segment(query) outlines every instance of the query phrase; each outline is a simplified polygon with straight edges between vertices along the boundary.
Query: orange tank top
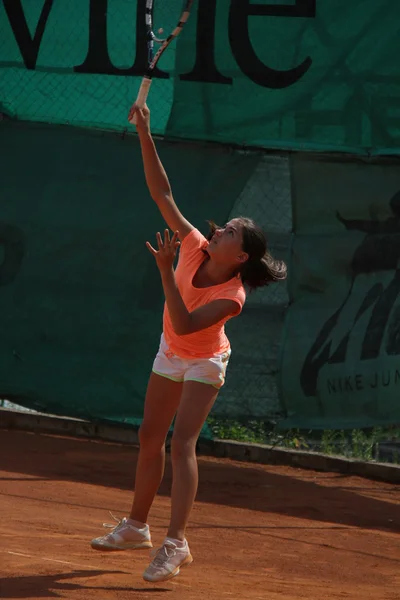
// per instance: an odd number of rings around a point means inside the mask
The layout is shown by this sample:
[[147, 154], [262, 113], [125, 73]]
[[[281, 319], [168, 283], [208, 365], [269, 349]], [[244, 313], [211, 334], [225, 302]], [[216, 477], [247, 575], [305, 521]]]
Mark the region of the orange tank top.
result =
[[[237, 311], [234, 316], [238, 315], [241, 311], [246, 299], [246, 293], [240, 278], [235, 277], [224, 283], [204, 288], [195, 288], [192, 283], [194, 276], [205, 258], [203, 250], [208, 246], [208, 241], [197, 229], [193, 229], [184, 239], [181, 244], [178, 263], [175, 273], [176, 282], [186, 307], [189, 312], [214, 300], [227, 299], [235, 301], [238, 306]], [[168, 309], [165, 302], [163, 318], [163, 328], [165, 341], [173, 353], [182, 358], [207, 358], [224, 353], [231, 347], [225, 332], [225, 323], [231, 316], [224, 319], [210, 327], [184, 336], [177, 335], [173, 328]]]

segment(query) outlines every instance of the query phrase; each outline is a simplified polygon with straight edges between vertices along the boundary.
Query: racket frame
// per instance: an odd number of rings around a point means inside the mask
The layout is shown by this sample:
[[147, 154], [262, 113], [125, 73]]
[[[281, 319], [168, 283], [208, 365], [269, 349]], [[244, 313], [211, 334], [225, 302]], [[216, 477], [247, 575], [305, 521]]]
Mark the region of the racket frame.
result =
[[[171, 43], [181, 32], [189, 17], [194, 0], [185, 0], [185, 4], [179, 20], [176, 26], [170, 34], [165, 39], [161, 39], [155, 36], [152, 28], [153, 0], [146, 0], [146, 9], [145, 18], [147, 34], [148, 65], [140, 86], [135, 104], [139, 108], [143, 108], [146, 104], [147, 99], [152, 81], [154, 69], [162, 55]], [[154, 55], [154, 43], [160, 44], [160, 47]], [[135, 113], [130, 120], [130, 124], [136, 124]]]

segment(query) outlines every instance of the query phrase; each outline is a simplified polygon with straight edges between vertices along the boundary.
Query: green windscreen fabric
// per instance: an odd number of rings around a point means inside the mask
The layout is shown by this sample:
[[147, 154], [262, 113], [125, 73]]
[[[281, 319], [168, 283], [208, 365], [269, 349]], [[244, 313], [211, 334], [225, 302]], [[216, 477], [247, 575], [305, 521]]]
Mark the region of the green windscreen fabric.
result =
[[400, 173], [398, 164], [387, 162], [375, 164], [322, 160], [293, 156], [291, 165], [293, 194], [295, 199], [294, 227], [295, 233], [290, 264], [290, 304], [286, 318], [281, 355], [281, 382], [282, 400], [288, 415], [285, 426], [324, 428], [366, 427], [400, 422]]
[[[398, 153], [400, 146], [400, 39], [399, 34], [400, 4], [391, 0], [259, 0], [196, 0], [188, 23], [180, 36], [162, 57], [149, 97], [154, 132], [168, 136], [272, 148], [348, 151], [354, 153]], [[20, 119], [87, 126], [121, 131], [127, 127], [126, 114], [137, 93], [146, 62], [144, 22], [145, 0], [127, 2], [123, 0], [24, 0], [3, 0], [0, 6], [0, 100], [2, 112]], [[156, 1], [156, 29], [180, 14], [181, 0]]]
[[[389, 0], [195, 0], [188, 24], [160, 60], [149, 95], [152, 131], [165, 138], [157, 143], [179, 206], [187, 218], [205, 232], [207, 218], [220, 223], [241, 214], [254, 218], [266, 231], [272, 254], [289, 262], [289, 282], [264, 288], [249, 296], [241, 316], [227, 325], [233, 351], [226, 383], [219, 396], [214, 413], [227, 418], [281, 419], [287, 427], [356, 427], [400, 422], [399, 318], [400, 172], [394, 156], [400, 152], [400, 3]], [[139, 145], [134, 128], [127, 123], [127, 111], [135, 99], [146, 65], [145, 0], [4, 0], [0, 5], [0, 148], [1, 164], [0, 245], [0, 396], [32, 408], [72, 416], [134, 422], [142, 417], [144, 393], [161, 332], [163, 293], [156, 265], [143, 244], [165, 226], [145, 186]], [[181, 0], [155, 0], [155, 31], [180, 15]], [[319, 157], [330, 151], [337, 152], [336, 159]]]
[[[400, 228], [400, 173], [395, 159], [363, 162], [292, 154], [288, 156], [235, 152], [216, 147], [160, 141], [156, 143], [170, 177], [176, 200], [187, 218], [205, 232], [207, 218], [221, 223], [241, 214], [252, 217], [266, 230], [272, 255], [283, 258], [289, 265], [288, 284], [272, 285], [249, 294], [242, 314], [226, 326], [233, 349], [226, 381], [213, 411], [215, 416], [231, 419], [279, 420], [282, 427], [321, 428], [351, 428], [400, 422], [400, 377], [399, 354], [400, 285], [399, 268]], [[163, 294], [158, 271], [144, 244], [165, 226], [146, 189], [138, 139], [78, 129], [3, 121], [0, 125], [0, 154], [2, 158], [2, 193], [0, 227], [0, 396], [45, 412], [135, 424], [142, 416], [145, 390], [162, 329]]]
[[[162, 230], [164, 223], [154, 202], [150, 199], [144, 177], [138, 139], [51, 126], [2, 122], [0, 126], [0, 154], [2, 158], [2, 191], [0, 221], [0, 396], [36, 410], [84, 418], [131, 422], [142, 418], [145, 391], [162, 330], [163, 291], [154, 259], [145, 246], [146, 239], [154, 243], [156, 232]], [[238, 197], [259, 160], [256, 156], [238, 156], [220, 149], [158, 142], [159, 153], [169, 174], [175, 197], [186, 217], [206, 233], [208, 218], [222, 224], [228, 219], [234, 199]], [[243, 411], [242, 404], [253, 392], [236, 380], [236, 389], [243, 400], [231, 409], [231, 415]], [[222, 399], [217, 410], [225, 410]], [[271, 409], [263, 406], [264, 415]]]

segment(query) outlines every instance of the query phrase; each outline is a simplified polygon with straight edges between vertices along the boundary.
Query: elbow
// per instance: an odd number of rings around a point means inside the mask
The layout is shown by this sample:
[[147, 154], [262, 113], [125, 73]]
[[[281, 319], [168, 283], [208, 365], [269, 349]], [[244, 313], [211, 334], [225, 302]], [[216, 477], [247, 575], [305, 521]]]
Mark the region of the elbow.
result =
[[183, 336], [187, 335], [191, 332], [188, 327], [182, 327], [182, 325], [178, 325], [180, 326], [174, 327], [174, 332], [179, 336]]
[[194, 332], [193, 331], [191, 320], [190, 317], [186, 320], [182, 320], [178, 323], [173, 325], [174, 332], [179, 336], [184, 336]]

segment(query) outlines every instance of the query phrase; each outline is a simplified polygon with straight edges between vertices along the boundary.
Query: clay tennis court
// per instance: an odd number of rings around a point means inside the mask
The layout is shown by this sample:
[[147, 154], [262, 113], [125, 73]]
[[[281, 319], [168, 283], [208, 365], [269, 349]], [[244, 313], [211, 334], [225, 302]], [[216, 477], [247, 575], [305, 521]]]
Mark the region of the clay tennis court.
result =
[[[181, 600], [232, 599], [289, 600], [300, 599], [325, 600], [348, 598], [398, 600], [400, 596], [400, 486], [360, 478], [274, 466], [261, 466], [200, 457], [200, 487], [188, 534], [195, 562], [171, 582], [155, 585], [145, 583], [140, 576], [148, 561], [148, 551], [99, 553], [89, 548], [90, 539], [101, 534], [103, 522], [110, 522], [108, 510], [123, 517], [130, 507], [136, 449], [122, 445], [12, 431], [0, 430], [0, 540], [0, 598], [132, 599], [167, 598]], [[151, 514], [153, 541], [155, 545], [162, 541], [169, 519], [170, 465]]]

